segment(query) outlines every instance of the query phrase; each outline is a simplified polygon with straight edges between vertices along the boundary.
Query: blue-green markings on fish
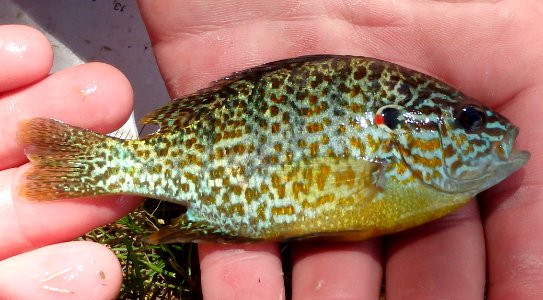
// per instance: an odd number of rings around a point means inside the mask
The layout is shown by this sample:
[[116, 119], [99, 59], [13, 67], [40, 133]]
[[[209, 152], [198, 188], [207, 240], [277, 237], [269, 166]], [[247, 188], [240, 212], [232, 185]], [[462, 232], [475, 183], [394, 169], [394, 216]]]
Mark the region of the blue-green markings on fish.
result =
[[234, 74], [199, 92], [173, 101], [146, 116], [142, 123], [160, 125], [159, 131], [139, 140], [120, 140], [68, 125], [52, 119], [31, 119], [20, 124], [19, 136], [32, 165], [19, 189], [21, 195], [30, 200], [48, 200], [118, 194], [130, 194], [170, 201], [187, 207], [187, 212], [172, 225], [147, 238], [154, 243], [204, 241], [230, 242], [311, 238], [318, 237], [339, 240], [360, 240], [413, 227], [446, 215], [466, 203], [476, 194], [496, 184], [524, 165], [529, 158], [529, 153], [512, 150], [518, 131], [505, 117], [434, 78], [392, 63], [365, 57], [321, 55], [295, 58], [267, 64]]

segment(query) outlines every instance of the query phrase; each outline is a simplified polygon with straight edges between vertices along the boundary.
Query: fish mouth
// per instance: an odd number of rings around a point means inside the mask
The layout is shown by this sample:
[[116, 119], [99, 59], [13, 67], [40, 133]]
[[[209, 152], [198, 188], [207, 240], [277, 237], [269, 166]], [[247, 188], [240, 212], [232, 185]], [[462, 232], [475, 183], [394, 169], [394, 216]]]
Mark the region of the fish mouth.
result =
[[483, 177], [484, 180], [482, 185], [478, 187], [478, 189], [474, 191], [474, 194], [477, 194], [497, 184], [518, 170], [527, 163], [530, 157], [530, 153], [526, 151], [522, 151], [512, 150], [510, 153], [507, 161], [505, 161], [491, 165], [486, 171], [487, 175]]
[[520, 151], [513, 149], [510, 153], [507, 161], [506, 161], [502, 164], [498, 164], [498, 165], [495, 169], [499, 167], [507, 166], [509, 169], [511, 174], [519, 169], [524, 165], [525, 165], [530, 158], [530, 153], [526, 151]]
[[479, 193], [497, 184], [526, 164], [530, 158], [530, 153], [526, 151], [521, 151], [514, 149], [514, 145], [519, 132], [519, 128], [512, 126], [503, 139], [507, 142], [496, 145], [494, 147], [500, 147], [503, 149], [494, 149], [501, 161], [492, 164], [485, 170], [484, 183], [479, 187], [475, 193]]
[[450, 176], [446, 181], [444, 190], [448, 192], [457, 192], [462, 191], [470, 193], [473, 196], [497, 184], [519, 169], [526, 164], [530, 157], [530, 153], [526, 151], [519, 151], [513, 148], [520, 129], [512, 125], [507, 131], [501, 142], [497, 142], [492, 145], [492, 151], [496, 156], [493, 161], [482, 161], [477, 170], [468, 177], [456, 177]]
[[[511, 126], [510, 130], [506, 134], [504, 138], [507, 142], [502, 145], [502, 147], [506, 147], [509, 149], [504, 149], [503, 153], [507, 153], [506, 157], [503, 157], [503, 159], [507, 165], [512, 165], [510, 166], [515, 168], [513, 172], [517, 170], [521, 167], [528, 161], [530, 157], [530, 153], [526, 151], [521, 151], [514, 149], [515, 142], [517, 138], [519, 133], [519, 129], [515, 126]], [[496, 151], [499, 153], [501, 151]]]
[[499, 158], [504, 161], [508, 161], [514, 159], [518, 151], [514, 150], [515, 141], [519, 133], [519, 129], [515, 126], [511, 126], [511, 128], [505, 133], [504, 138], [505, 143], [497, 143], [493, 145], [494, 150], [498, 155]]

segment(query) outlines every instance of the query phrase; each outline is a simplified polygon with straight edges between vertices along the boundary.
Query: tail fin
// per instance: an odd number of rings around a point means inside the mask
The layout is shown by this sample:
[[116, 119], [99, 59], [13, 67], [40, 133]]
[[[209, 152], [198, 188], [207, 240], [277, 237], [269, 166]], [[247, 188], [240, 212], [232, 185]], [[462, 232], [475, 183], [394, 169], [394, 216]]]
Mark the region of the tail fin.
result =
[[25, 146], [25, 153], [33, 164], [19, 188], [20, 195], [27, 199], [40, 201], [109, 194], [113, 193], [103, 184], [96, 183], [106, 176], [107, 150], [120, 141], [85, 129], [74, 127], [52, 119], [34, 118], [20, 124], [18, 130], [18, 141]]

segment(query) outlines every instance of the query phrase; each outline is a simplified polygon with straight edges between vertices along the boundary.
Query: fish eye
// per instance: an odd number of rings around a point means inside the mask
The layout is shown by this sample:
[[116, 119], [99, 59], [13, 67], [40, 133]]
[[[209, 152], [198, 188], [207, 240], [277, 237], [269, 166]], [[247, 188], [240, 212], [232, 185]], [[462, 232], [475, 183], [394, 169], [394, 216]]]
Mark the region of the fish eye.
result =
[[394, 105], [385, 106], [380, 108], [377, 112], [375, 119], [375, 123], [378, 125], [383, 125], [387, 127], [392, 130], [397, 129], [400, 123], [399, 118], [401, 113], [399, 108], [401, 107]]
[[474, 105], [467, 105], [469, 106], [464, 106], [459, 109], [455, 112], [455, 118], [458, 123], [468, 132], [473, 132], [478, 130], [482, 128], [486, 123], [486, 117], [485, 113], [482, 108]]

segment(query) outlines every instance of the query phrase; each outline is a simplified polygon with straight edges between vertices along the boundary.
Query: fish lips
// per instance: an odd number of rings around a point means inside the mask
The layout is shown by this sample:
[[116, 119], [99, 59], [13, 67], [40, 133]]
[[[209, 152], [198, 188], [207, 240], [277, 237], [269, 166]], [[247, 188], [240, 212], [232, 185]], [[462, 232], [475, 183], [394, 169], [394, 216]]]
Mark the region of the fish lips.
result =
[[527, 163], [530, 157], [530, 153], [526, 151], [521, 151], [514, 149], [514, 144], [519, 133], [519, 129], [513, 125], [504, 138], [507, 142], [494, 145], [494, 147], [500, 147], [503, 149], [494, 149], [498, 156], [501, 160], [488, 166], [487, 170], [485, 172], [485, 183], [481, 185], [476, 193], [479, 193], [497, 184], [513, 173], [518, 170]]
[[[530, 159], [530, 153], [526, 151], [519, 151], [514, 149], [514, 144], [519, 132], [518, 128], [511, 126], [502, 140], [502, 142], [497, 142], [492, 145], [492, 150], [496, 155], [494, 160], [490, 161], [482, 161], [478, 169], [473, 172], [469, 175], [464, 173], [462, 177], [450, 177], [443, 182], [444, 187], [443, 190], [450, 193], [465, 192], [469, 193], [473, 196], [497, 184], [522, 167]], [[477, 163], [476, 161], [471, 163]]]

